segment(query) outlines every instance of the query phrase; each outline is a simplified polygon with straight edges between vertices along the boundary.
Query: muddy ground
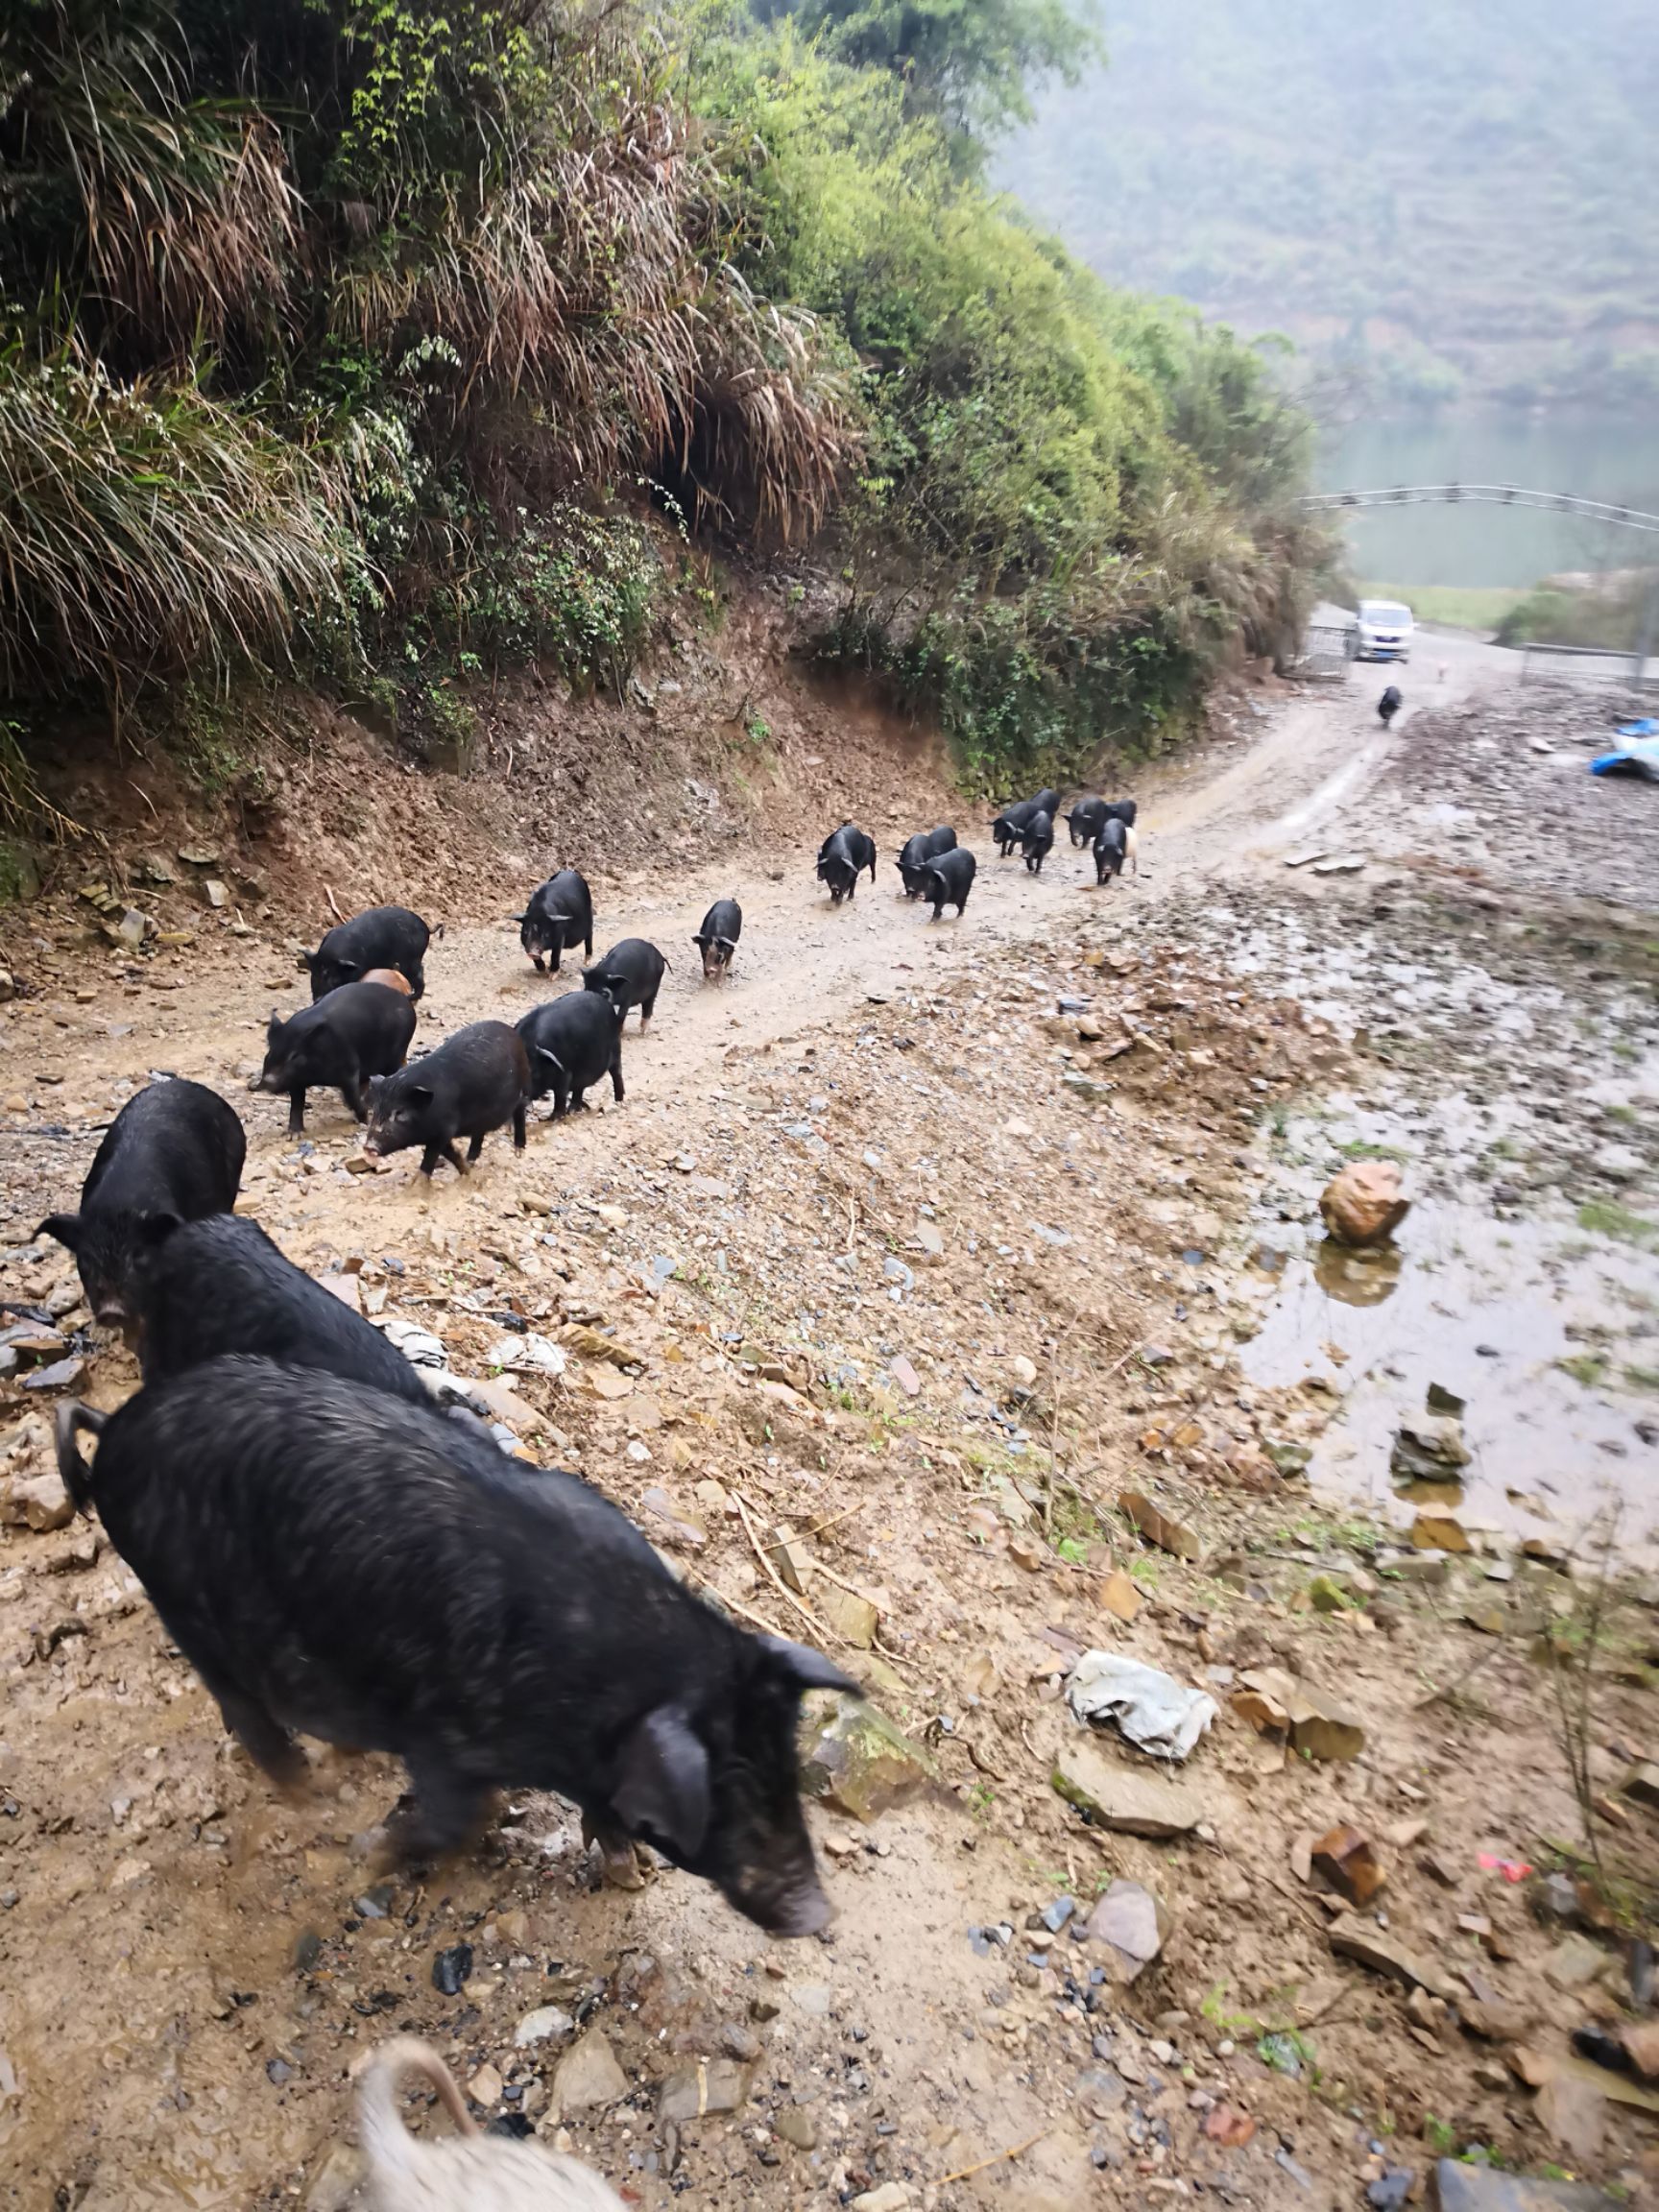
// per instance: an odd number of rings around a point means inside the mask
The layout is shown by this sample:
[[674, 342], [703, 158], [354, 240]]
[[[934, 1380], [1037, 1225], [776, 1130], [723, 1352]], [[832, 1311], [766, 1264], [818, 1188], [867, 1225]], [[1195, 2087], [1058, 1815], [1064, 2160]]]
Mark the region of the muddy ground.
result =
[[[1422, 2193], [1440, 2153], [1591, 2176], [1639, 2201], [1659, 2177], [1655, 2115], [1567, 2072], [1573, 2029], [1630, 2018], [1629, 1938], [1652, 1918], [1659, 1814], [1622, 1785], [1659, 1746], [1659, 1291], [1656, 788], [1595, 783], [1583, 767], [1613, 703], [1506, 687], [1486, 658], [1453, 641], [1387, 737], [1364, 689], [1236, 701], [1208, 751], [1142, 785], [1142, 873], [1104, 894], [1063, 844], [1037, 880], [986, 849], [966, 919], [934, 926], [898, 897], [888, 851], [918, 823], [962, 814], [926, 755], [851, 748], [824, 805], [854, 803], [884, 850], [878, 881], [840, 912], [816, 896], [798, 817], [822, 770], [814, 733], [784, 730], [765, 774], [795, 812], [669, 878], [594, 842], [600, 937], [657, 936], [676, 960], [650, 1037], [627, 1041], [627, 1102], [487, 1150], [474, 1177], [422, 1187], [403, 1158], [364, 1175], [345, 1114], [319, 1100], [306, 1143], [286, 1140], [280, 1104], [243, 1094], [269, 1008], [300, 998], [280, 908], [247, 899], [137, 959], [88, 950], [84, 902], [41, 908], [9, 958], [28, 995], [0, 1011], [0, 1295], [54, 1315], [83, 1393], [108, 1407], [136, 1382], [128, 1355], [92, 1338], [59, 1248], [29, 1241], [39, 1214], [72, 1198], [108, 1114], [155, 1070], [197, 1075], [236, 1097], [251, 1134], [244, 1208], [375, 1318], [418, 1322], [539, 1457], [577, 1467], [633, 1513], [681, 1570], [748, 1617], [830, 1648], [916, 1748], [910, 1794], [866, 1825], [830, 1800], [812, 1814], [838, 1918], [824, 1942], [771, 1944], [688, 1878], [663, 1869], [637, 1894], [599, 1888], [566, 1807], [515, 1798], [483, 1853], [420, 1883], [377, 1880], [364, 1845], [399, 1787], [389, 1764], [319, 1751], [309, 1802], [276, 1803], [94, 1529], [7, 1527], [0, 1553], [0, 1639], [9, 1687], [0, 1765], [0, 2200], [35, 2209], [358, 2203], [349, 2064], [403, 2026], [431, 2036], [493, 2121], [569, 2142], [639, 2204], [1001, 2206], [1363, 2204], [1369, 2185]], [[1174, 1785], [1115, 1733], [1071, 1719], [1065, 1683], [1086, 1650], [1129, 1653], [1213, 1695], [1218, 1712]], [[486, 884], [430, 958], [425, 1037], [543, 993]], [[1359, 1262], [1323, 1245], [1315, 1201], [1344, 1158], [1396, 1156], [1414, 1204], [1391, 1258]], [[1250, 1725], [1243, 1674], [1265, 1665], [1346, 1712], [1358, 1755], [1310, 1758]], [[1388, 1456], [1432, 1382], [1467, 1400], [1464, 1480], [1406, 1496]], [[44, 1334], [0, 1388], [5, 1498], [33, 1498], [54, 1390], [28, 1386], [57, 1350]], [[1339, 1822], [1368, 1837], [1387, 1883], [1345, 1924], [1308, 1850]], [[1084, 1923], [1115, 1879], [1153, 1893], [1162, 1950], [1139, 1970]], [[686, 937], [709, 898], [733, 890], [747, 921], [731, 985], [705, 991]], [[1135, 1784], [1176, 1805], [1173, 1840], [1111, 1825]], [[1056, 1793], [1054, 1771], [1093, 1748], [1098, 1818]], [[1419, 1512], [1456, 1522], [1468, 1553], [1412, 1555]], [[1124, 1513], [1129, 1492], [1182, 1526], [1152, 1543]], [[800, 1592], [780, 1586], [769, 1537], [792, 1528]], [[1543, 1888], [1601, 1863], [1600, 1889]]]

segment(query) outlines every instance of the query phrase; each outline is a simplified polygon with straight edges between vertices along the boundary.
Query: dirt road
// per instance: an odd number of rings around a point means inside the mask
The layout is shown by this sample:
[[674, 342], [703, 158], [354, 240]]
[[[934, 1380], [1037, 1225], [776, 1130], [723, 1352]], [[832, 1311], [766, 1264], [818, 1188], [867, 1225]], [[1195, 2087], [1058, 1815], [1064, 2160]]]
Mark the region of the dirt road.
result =
[[[627, 1102], [486, 1150], [473, 1177], [349, 1174], [355, 1131], [331, 1101], [296, 1147], [277, 1103], [243, 1094], [270, 1005], [299, 1002], [285, 949], [251, 938], [156, 959], [134, 982], [79, 976], [6, 1012], [3, 1295], [76, 1316], [62, 1255], [27, 1236], [80, 1181], [100, 1119], [154, 1069], [200, 1076], [237, 1097], [251, 1135], [245, 1203], [297, 1258], [385, 1315], [435, 1329], [458, 1372], [506, 1384], [518, 1433], [616, 1496], [696, 1580], [776, 1627], [822, 1641], [861, 1673], [934, 1781], [867, 1827], [832, 1803], [814, 1816], [839, 1919], [825, 1944], [770, 1945], [697, 1884], [664, 1871], [637, 1896], [599, 1889], [565, 1808], [515, 1800], [486, 1853], [426, 1881], [376, 1884], [360, 1852], [398, 1788], [389, 1763], [324, 1753], [307, 1805], [276, 1805], [95, 1534], [12, 1528], [0, 1557], [0, 1644], [13, 1671], [0, 1764], [0, 2201], [76, 2212], [360, 2202], [347, 2066], [366, 2042], [406, 2025], [440, 2043], [485, 2116], [571, 2142], [643, 2205], [831, 2205], [876, 2190], [882, 2207], [1142, 2205], [1212, 2187], [1240, 2205], [1346, 2204], [1385, 2167], [1423, 2169], [1447, 2135], [1526, 2160], [1559, 2154], [1487, 2043], [1457, 2028], [1437, 1980], [1420, 2004], [1333, 1954], [1294, 1840], [1358, 1818], [1390, 1858], [1395, 1937], [1465, 1964], [1551, 2049], [1598, 1999], [1549, 1980], [1550, 1932], [1481, 1863], [1577, 1831], [1547, 1688], [1477, 1605], [1570, 1616], [1574, 1583], [1519, 1554], [1520, 1522], [1473, 1540], [1515, 1582], [1398, 1579], [1388, 1565], [1387, 1438], [1433, 1353], [1433, 1277], [1403, 1348], [1365, 1335], [1375, 1286], [1321, 1280], [1311, 1200], [1342, 1148], [1402, 1149], [1449, 1254], [1466, 1207], [1494, 1208], [1495, 1149], [1537, 1217], [1527, 1274], [1559, 1286], [1560, 1238], [1592, 1190], [1624, 1234], [1576, 1232], [1600, 1365], [1579, 1424], [1545, 1431], [1637, 1516], [1657, 1501], [1640, 1388], [1652, 1159], [1640, 1113], [1659, 1052], [1641, 949], [1609, 927], [1579, 961], [1465, 873], [1439, 884], [1431, 852], [1313, 883], [1284, 864], [1298, 846], [1354, 837], [1402, 777], [1426, 803], [1464, 767], [1451, 717], [1509, 712], [1455, 654], [1444, 699], [1378, 738], [1370, 684], [1239, 711], [1238, 747], [1146, 781], [1140, 877], [1098, 893], [1087, 854], [1059, 844], [1039, 879], [987, 849], [965, 921], [932, 925], [898, 896], [889, 852], [917, 822], [866, 815], [885, 856], [852, 906], [831, 910], [801, 851], [607, 887], [595, 945], [649, 934], [676, 959], [650, 1037], [626, 1046]], [[1287, 1762], [1226, 1711], [1192, 1760], [1198, 1828], [1172, 1844], [1079, 1818], [1049, 1779], [1083, 1738], [1062, 1698], [1070, 1661], [1103, 1645], [1225, 1694], [1265, 1658], [1343, 1696], [1367, 1736], [1354, 1767]], [[505, 921], [450, 928], [431, 958], [422, 1032], [526, 1008], [542, 993]], [[1072, 1935], [1112, 1879], [1155, 1892], [1164, 1955], [1131, 1984], [1121, 1953]], [[1558, 1357], [1519, 1325], [1493, 1339], [1504, 1383], [1470, 1412], [1487, 1496], [1505, 1496], [1503, 1403]], [[1633, 1674], [1597, 1709], [1598, 1774], [1656, 1737], [1652, 1690]], [[747, 919], [733, 981], [705, 989], [687, 937], [711, 897], [736, 892]], [[1140, 1544], [1115, 1507], [1128, 1482], [1192, 1525], [1203, 1565]], [[1637, 2122], [1610, 2106], [1579, 2166], [1642, 2180]], [[779, 1589], [743, 1513], [805, 1532], [805, 1592]], [[1523, 1487], [1562, 1557], [1573, 1546], [1554, 1464]], [[1558, 773], [1515, 740], [1512, 845], [1525, 850], [1532, 778]], [[1483, 1666], [1504, 1684], [1501, 1710], [1422, 1695]], [[112, 1405], [135, 1379], [124, 1353], [98, 1350], [80, 1388]], [[1589, 1136], [1546, 1113], [1590, 1072], [1602, 1099]], [[12, 1467], [39, 1462], [33, 1399], [13, 1388]], [[517, 1358], [527, 1327], [568, 1347], [558, 1383]], [[1110, 1738], [1093, 1746], [1126, 1787], [1159, 1777]], [[1595, 834], [1646, 836], [1643, 796]], [[1501, 1201], [1486, 1267], [1513, 1278]], [[1630, 1299], [1615, 1313], [1603, 1281], [1615, 1246]]]

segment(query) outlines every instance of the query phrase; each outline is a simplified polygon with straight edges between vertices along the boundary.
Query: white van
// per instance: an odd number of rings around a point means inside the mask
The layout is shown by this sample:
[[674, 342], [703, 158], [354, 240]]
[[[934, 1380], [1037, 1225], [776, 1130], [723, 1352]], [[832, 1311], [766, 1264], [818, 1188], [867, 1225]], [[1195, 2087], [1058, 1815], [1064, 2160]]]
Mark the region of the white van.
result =
[[1356, 658], [1361, 661], [1405, 662], [1409, 661], [1414, 630], [1414, 619], [1410, 608], [1397, 602], [1366, 599], [1360, 601], [1358, 612]]

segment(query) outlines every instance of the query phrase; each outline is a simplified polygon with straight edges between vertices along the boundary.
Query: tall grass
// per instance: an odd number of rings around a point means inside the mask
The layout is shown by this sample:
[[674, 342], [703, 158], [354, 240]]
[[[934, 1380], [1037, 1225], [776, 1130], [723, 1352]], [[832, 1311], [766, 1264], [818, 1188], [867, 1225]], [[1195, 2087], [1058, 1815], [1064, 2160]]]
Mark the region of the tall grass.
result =
[[0, 690], [63, 690], [81, 680], [119, 697], [152, 677], [175, 675], [202, 663], [259, 660], [283, 649], [297, 623], [339, 605], [342, 560], [323, 478], [300, 452], [190, 385], [120, 384], [66, 356], [32, 363], [15, 347], [0, 357]]

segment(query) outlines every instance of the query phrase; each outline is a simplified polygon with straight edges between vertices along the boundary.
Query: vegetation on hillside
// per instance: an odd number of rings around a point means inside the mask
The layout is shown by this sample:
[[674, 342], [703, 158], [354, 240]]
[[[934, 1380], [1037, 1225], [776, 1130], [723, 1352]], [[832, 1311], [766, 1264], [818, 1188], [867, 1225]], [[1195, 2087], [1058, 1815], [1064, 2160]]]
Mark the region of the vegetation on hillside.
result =
[[1008, 148], [999, 174], [1110, 281], [1175, 293], [1249, 329], [1286, 329], [1317, 358], [1365, 378], [1382, 398], [1572, 398], [1637, 409], [1659, 399], [1659, 51], [1649, 0], [1589, 0], [1566, 12], [1545, 0], [1480, 8], [1431, 0], [1337, 11], [1313, 0], [1112, 0], [1106, 26], [1111, 66], [1041, 97], [1036, 124]]
[[1595, 575], [1562, 576], [1546, 579], [1515, 602], [1498, 626], [1498, 642], [1509, 645], [1539, 642], [1633, 652], [1645, 637], [1650, 653], [1659, 647], [1659, 635], [1653, 628], [1659, 586], [1659, 569], [1642, 568]]
[[1294, 517], [1307, 426], [1278, 395], [1272, 360], [1187, 315], [1116, 297], [985, 191], [976, 175], [983, 132], [1020, 112], [1030, 72], [1070, 68], [1087, 45], [1055, 0], [972, 0], [950, 11], [821, 12], [817, 35], [703, 0], [672, 19], [499, 0], [20, 0], [0, 25], [0, 709], [16, 750], [71, 698], [102, 699], [116, 720], [181, 685], [285, 666], [393, 706], [406, 736], [465, 734], [465, 679], [528, 657], [555, 658], [576, 684], [623, 684], [672, 582], [674, 535], [714, 532], [738, 550], [809, 540], [840, 582], [823, 650], [881, 669], [917, 709], [937, 711], [984, 771], [1083, 758], [1108, 733], [1142, 744], [1189, 709], [1215, 655], [1238, 633], [1269, 651], [1294, 627], [1322, 541]]

